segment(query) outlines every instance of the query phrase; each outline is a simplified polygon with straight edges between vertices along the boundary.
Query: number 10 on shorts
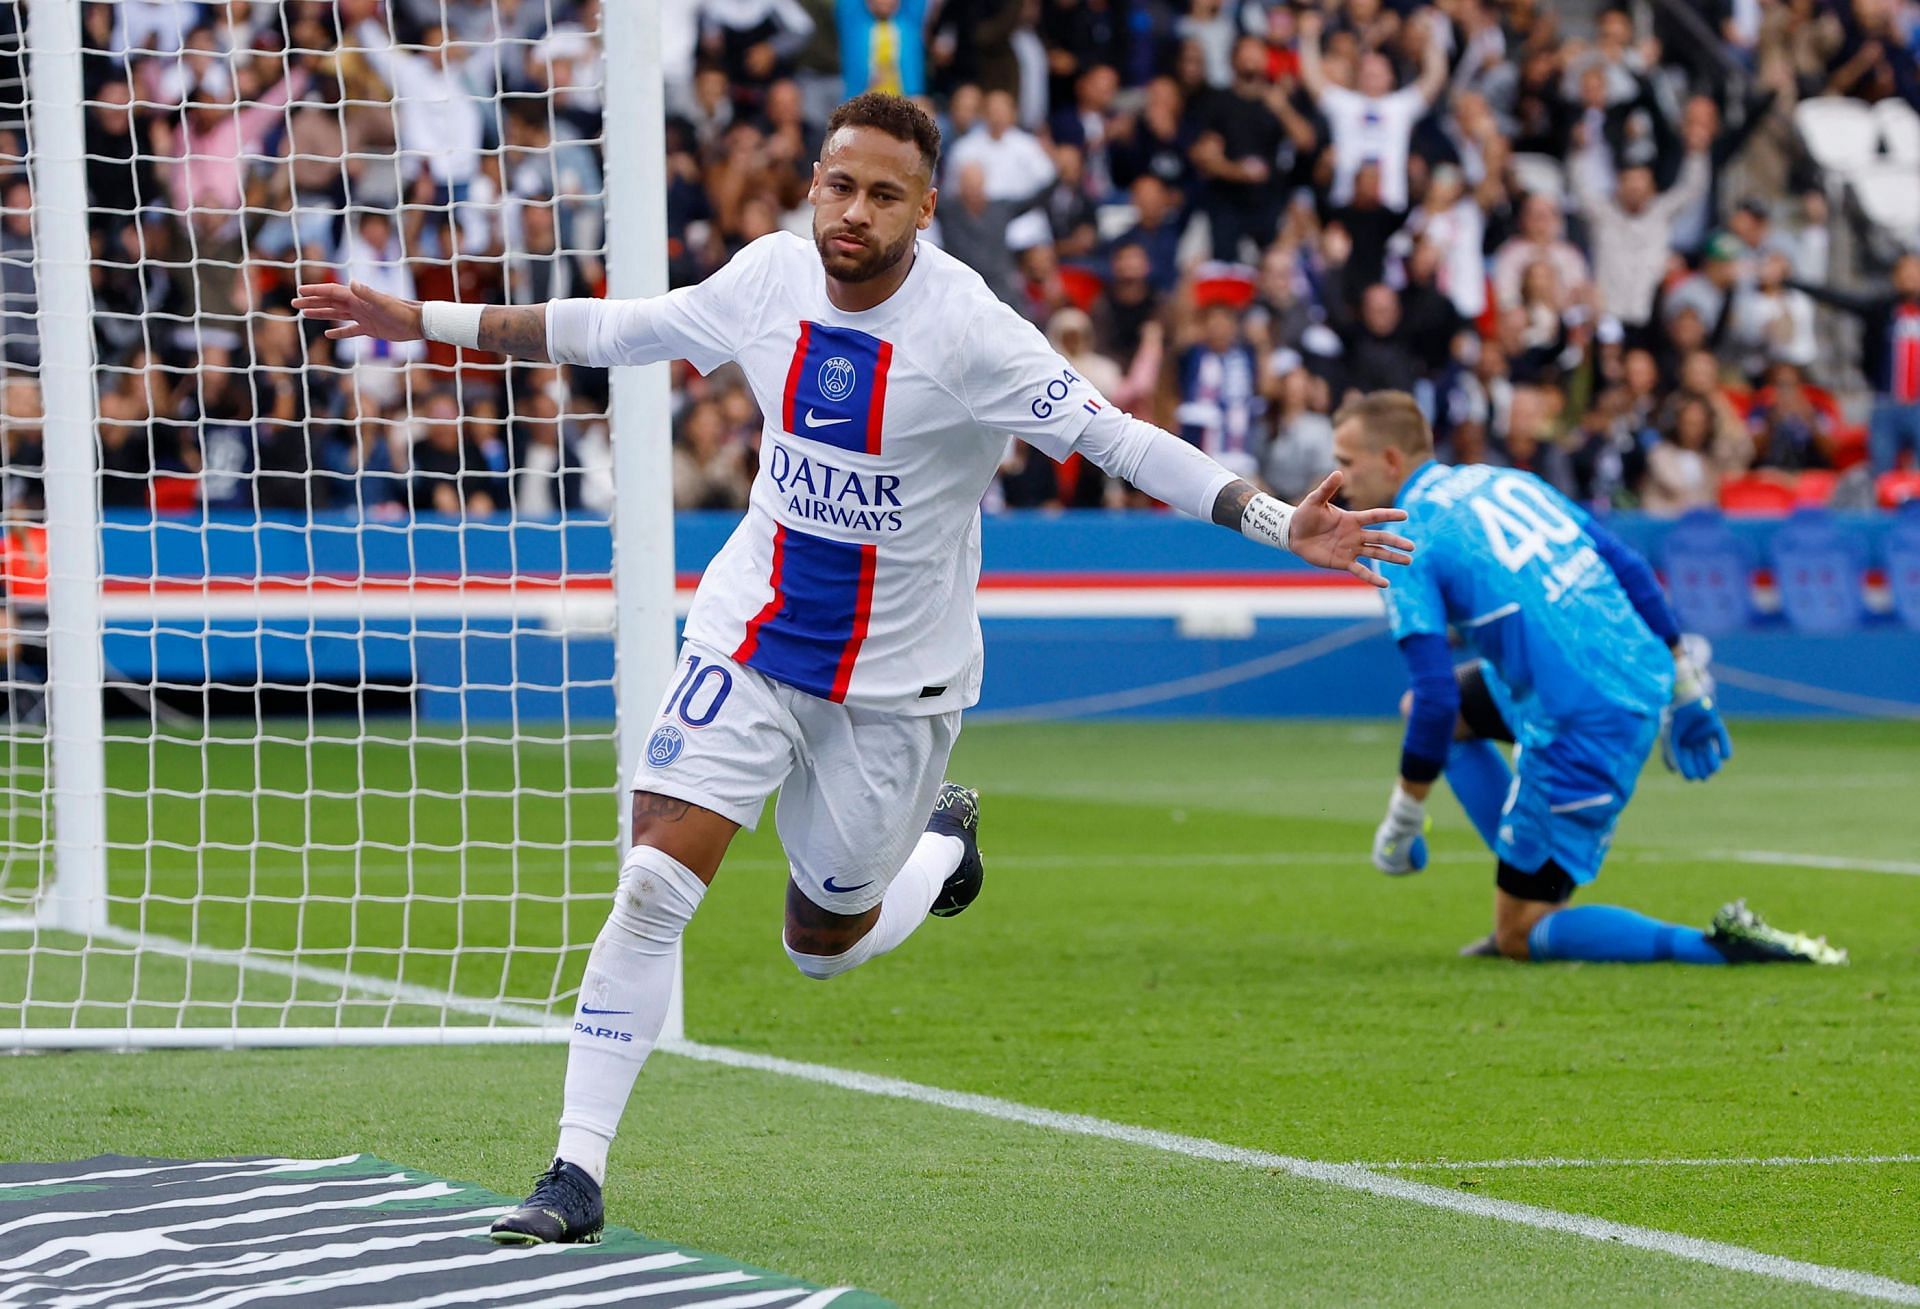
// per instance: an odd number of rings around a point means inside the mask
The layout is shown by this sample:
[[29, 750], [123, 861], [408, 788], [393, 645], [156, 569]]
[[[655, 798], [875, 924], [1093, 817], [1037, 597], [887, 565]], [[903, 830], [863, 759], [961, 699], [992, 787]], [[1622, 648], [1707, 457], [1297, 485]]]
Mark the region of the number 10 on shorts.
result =
[[718, 663], [704, 663], [698, 654], [689, 654], [685, 661], [686, 671], [668, 696], [663, 712], [676, 715], [686, 726], [697, 729], [708, 726], [714, 721], [732, 690], [733, 680], [731, 670]]

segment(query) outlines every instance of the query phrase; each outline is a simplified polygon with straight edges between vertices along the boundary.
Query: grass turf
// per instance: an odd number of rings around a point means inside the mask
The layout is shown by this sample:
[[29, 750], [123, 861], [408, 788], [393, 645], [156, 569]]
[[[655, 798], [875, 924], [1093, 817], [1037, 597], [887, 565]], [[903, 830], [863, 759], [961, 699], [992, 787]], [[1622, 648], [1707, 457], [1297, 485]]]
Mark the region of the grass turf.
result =
[[[1914, 857], [1898, 815], [1920, 781], [1920, 755], [1905, 724], [1738, 724], [1735, 763], [1706, 788], [1650, 771], [1591, 899], [1700, 923], [1722, 900], [1741, 893], [1778, 922], [1827, 932], [1855, 952], [1848, 970], [1513, 965], [1452, 955], [1488, 924], [1490, 867], [1450, 800], [1436, 806], [1435, 865], [1420, 879], [1380, 879], [1364, 856], [1395, 756], [1392, 729], [1372, 724], [1121, 723], [970, 728], [953, 771], [986, 791], [987, 893], [961, 921], [932, 923], [896, 957], [822, 987], [794, 976], [777, 944], [781, 867], [770, 830], [743, 838], [689, 938], [688, 1021], [694, 1037], [1315, 1158], [1381, 1160], [1882, 1154], [1920, 1151], [1909, 1094], [1920, 1065], [1913, 877], [1752, 862], [1765, 851], [1901, 865]], [[818, 1281], [852, 1281], [912, 1303], [1655, 1302], [1806, 1303], [1815, 1292], [1236, 1169], [665, 1058], [647, 1071], [614, 1156], [613, 1220]], [[562, 1055], [551, 1048], [53, 1057], [12, 1063], [0, 1156], [372, 1151], [513, 1192], [549, 1147]], [[1410, 1177], [1920, 1281], [1920, 1166], [1863, 1164], [1792, 1167], [1507, 1169]], [[605, 811], [571, 794], [520, 825], [569, 857], [564, 894], [538, 881], [541, 853], [500, 838], [492, 882], [475, 862], [363, 870], [435, 894], [536, 888], [553, 903], [502, 931], [503, 898], [468, 907], [464, 922], [575, 974], [613, 868], [590, 847]], [[558, 775], [528, 747], [466, 761], [467, 778]], [[167, 882], [193, 866], [147, 848], [116, 872]], [[201, 911], [202, 940], [247, 940], [237, 905]], [[311, 878], [286, 838], [251, 865]], [[359, 944], [397, 944], [403, 917], [363, 919]], [[451, 808], [411, 830], [428, 843], [456, 845]], [[0, 957], [0, 1002], [22, 987], [17, 958]], [[412, 766], [424, 785], [453, 796], [461, 778]], [[235, 989], [231, 970], [196, 968], [195, 986]], [[572, 789], [589, 790], [594, 759], [568, 759]], [[272, 1017], [272, 991], [250, 974], [259, 1019]], [[280, 929], [254, 922], [256, 947]]]

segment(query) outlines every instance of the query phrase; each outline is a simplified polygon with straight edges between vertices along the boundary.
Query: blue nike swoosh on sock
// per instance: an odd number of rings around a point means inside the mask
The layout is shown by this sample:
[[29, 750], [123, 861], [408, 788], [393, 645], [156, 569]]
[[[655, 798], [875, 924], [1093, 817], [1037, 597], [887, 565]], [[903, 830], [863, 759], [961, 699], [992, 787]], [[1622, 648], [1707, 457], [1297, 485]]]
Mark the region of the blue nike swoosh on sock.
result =
[[630, 1015], [633, 1011], [622, 1011], [607, 1009], [598, 1009], [582, 1006], [579, 1012], [588, 1015]]

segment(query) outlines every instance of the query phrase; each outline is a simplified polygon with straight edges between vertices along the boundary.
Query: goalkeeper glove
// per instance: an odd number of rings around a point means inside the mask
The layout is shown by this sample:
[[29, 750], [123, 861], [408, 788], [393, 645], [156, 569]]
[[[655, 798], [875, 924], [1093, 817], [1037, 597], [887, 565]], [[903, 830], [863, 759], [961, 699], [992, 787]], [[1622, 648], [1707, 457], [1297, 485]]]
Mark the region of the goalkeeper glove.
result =
[[1675, 653], [1675, 679], [1671, 703], [1663, 713], [1661, 736], [1662, 757], [1666, 767], [1693, 782], [1711, 778], [1732, 755], [1731, 739], [1713, 703], [1711, 678], [1704, 670], [1711, 652], [1702, 640], [1689, 636]]
[[1384, 874], [1402, 876], [1421, 871], [1426, 865], [1428, 858], [1424, 832], [1427, 826], [1423, 800], [1416, 799], [1396, 784], [1384, 819], [1376, 830], [1372, 852], [1373, 865]]

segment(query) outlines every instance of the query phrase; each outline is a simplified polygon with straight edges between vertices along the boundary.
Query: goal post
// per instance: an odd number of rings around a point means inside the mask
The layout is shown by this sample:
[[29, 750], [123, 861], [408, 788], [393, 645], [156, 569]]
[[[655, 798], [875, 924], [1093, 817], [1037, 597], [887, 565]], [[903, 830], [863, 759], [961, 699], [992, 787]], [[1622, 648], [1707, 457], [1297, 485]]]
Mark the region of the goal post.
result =
[[[614, 442], [615, 486], [624, 490], [615, 511], [615, 587], [620, 635], [617, 660], [618, 701], [622, 707], [617, 736], [621, 796], [640, 763], [653, 712], [666, 692], [675, 653], [675, 592], [671, 452], [665, 440]], [[607, 133], [607, 189], [610, 297], [649, 298], [668, 291], [664, 78], [642, 75], [607, 78], [606, 118], [625, 127]], [[609, 69], [662, 69], [660, 0], [606, 6], [603, 21]], [[663, 430], [671, 402], [668, 364], [616, 370], [611, 381], [612, 418], [617, 431]], [[660, 1040], [672, 1041], [684, 1038], [683, 966], [676, 965], [676, 982]], [[622, 802], [622, 849], [630, 842], [631, 812]], [[638, 492], [628, 505], [624, 488], [654, 488], [652, 500]]]
[[47, 557], [47, 721], [54, 878], [44, 909], [51, 925], [84, 935], [105, 927], [107, 904], [98, 533], [86, 182], [79, 10], [70, 0], [30, 0], [28, 30], [30, 128], [28, 135], [34, 202], [32, 221], [39, 313], [43, 472]]
[[[560, 295], [656, 296], [667, 288], [660, 0], [436, 7], [359, 1], [188, 10], [27, 0], [23, 141], [31, 181], [32, 347], [15, 350], [23, 310], [8, 287], [0, 477], [6, 751], [0, 784], [0, 1049], [563, 1042], [585, 956], [603, 917], [628, 835], [626, 787], [672, 667], [676, 620], [668, 368], [600, 374], [431, 347], [409, 352], [322, 340], [285, 305], [295, 282], [356, 277], [434, 297], [523, 304]], [[683, 1033], [678, 990], [665, 1037]]]

